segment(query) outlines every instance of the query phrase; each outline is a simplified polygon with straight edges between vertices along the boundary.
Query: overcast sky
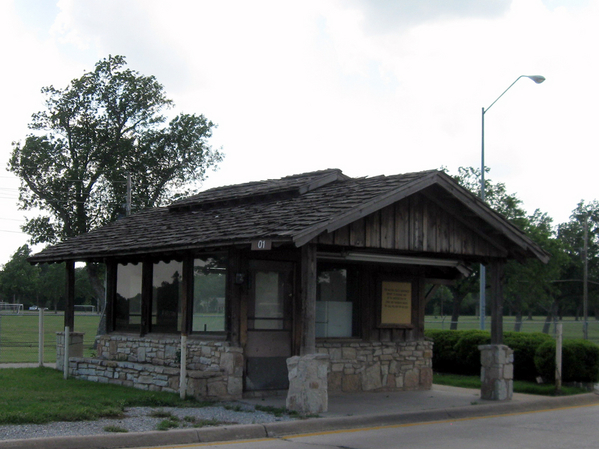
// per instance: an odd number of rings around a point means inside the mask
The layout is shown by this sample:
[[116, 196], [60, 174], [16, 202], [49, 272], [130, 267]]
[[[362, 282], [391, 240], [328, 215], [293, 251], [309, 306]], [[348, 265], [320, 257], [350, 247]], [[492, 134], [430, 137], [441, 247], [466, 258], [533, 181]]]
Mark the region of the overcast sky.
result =
[[0, 0], [0, 43], [2, 67], [0, 122], [0, 265], [29, 239], [19, 231], [25, 212], [17, 210], [18, 180], [4, 170], [14, 141], [25, 139], [31, 114], [44, 108], [40, 88], [50, 85], [62, 88], [107, 55], [126, 55], [129, 67], [146, 75], [155, 75], [176, 105], [173, 113], [200, 113], [219, 125], [211, 142], [227, 154], [218, 171], [210, 174], [204, 188], [272, 178], [327, 168], [338, 168], [351, 177], [393, 174], [447, 167], [452, 174], [461, 166], [481, 166], [481, 109], [489, 106], [519, 75], [543, 75], [547, 80], [541, 85], [523, 77], [485, 115], [485, 151], [492, 181], [505, 183], [509, 192], [521, 198], [528, 213], [538, 208], [553, 217], [555, 224], [567, 221], [579, 200], [596, 200], [597, 139], [599, 76], [599, 0], [304, 0], [300, 1], [104, 0]]

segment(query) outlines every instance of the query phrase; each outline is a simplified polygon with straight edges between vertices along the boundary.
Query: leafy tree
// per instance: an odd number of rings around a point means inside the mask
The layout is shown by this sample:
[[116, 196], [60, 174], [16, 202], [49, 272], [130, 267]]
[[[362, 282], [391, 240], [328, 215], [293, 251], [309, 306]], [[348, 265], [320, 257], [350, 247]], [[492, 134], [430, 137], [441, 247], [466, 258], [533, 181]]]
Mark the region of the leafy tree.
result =
[[558, 237], [564, 246], [568, 259], [563, 274], [559, 280], [562, 293], [561, 301], [565, 306], [570, 305], [578, 318], [582, 313], [583, 281], [584, 276], [585, 246], [585, 221], [587, 228], [587, 251], [588, 263], [589, 311], [595, 310], [595, 316], [599, 319], [599, 242], [596, 237], [599, 232], [599, 202], [595, 200], [587, 204], [581, 200], [571, 214], [569, 222], [560, 224], [558, 228]]
[[59, 308], [64, 308], [65, 289], [66, 277], [65, 267], [64, 262], [60, 264], [44, 264], [40, 265], [41, 270], [39, 279], [40, 297], [40, 301], [38, 305], [52, 309], [56, 314]]
[[2, 271], [0, 271], [0, 295], [3, 301], [12, 303], [31, 304], [37, 304], [37, 285], [39, 277], [39, 268], [31, 265], [27, 262], [27, 258], [31, 255], [31, 250], [27, 244], [19, 248], [12, 256], [10, 260], [5, 264]]
[[[514, 194], [508, 193], [504, 183], [493, 183], [486, 174], [485, 179], [485, 202], [493, 209], [501, 214], [507, 219], [520, 226], [526, 222], [526, 212], [522, 207], [522, 201]], [[456, 181], [475, 195], [480, 197], [480, 169], [469, 167], [459, 167], [457, 175], [453, 176]], [[485, 173], [490, 173], [490, 168], [486, 166]]]
[[556, 237], [552, 224], [552, 219], [546, 214], [537, 210], [529, 216], [521, 227], [531, 239], [551, 255], [549, 262], [544, 264], [535, 259], [530, 259], [520, 263], [511, 260], [506, 264], [505, 275], [506, 280], [504, 290], [507, 304], [516, 312], [515, 332], [521, 330], [523, 314], [528, 313], [530, 319], [535, 308], [541, 308], [547, 312], [549, 320], [556, 305], [556, 299], [560, 293], [559, 284], [553, 282], [560, 276], [567, 259], [562, 244]]
[[111, 56], [96, 63], [95, 69], [72, 81], [68, 87], [60, 90], [52, 86], [41, 89], [45, 97], [46, 109], [33, 114], [29, 127], [33, 132], [27, 136], [24, 143], [15, 141], [8, 169], [21, 179], [19, 203], [24, 210], [39, 208], [44, 214], [28, 220], [22, 229], [31, 235], [33, 243], [53, 243], [88, 231], [116, 219], [126, 198], [126, 179], [128, 173], [133, 177], [132, 208], [136, 210], [163, 204], [177, 195], [193, 193], [189, 190], [190, 183], [204, 179], [207, 169], [215, 166], [223, 157], [218, 150], [212, 150], [207, 141], [215, 125], [202, 115], [178, 115], [167, 124], [163, 112], [172, 106], [172, 101], [166, 98], [163, 86], [152, 76], [144, 76], [127, 68], [124, 56]]
[[[29, 234], [33, 243], [54, 243], [89, 231], [116, 219], [122, 214], [126, 196], [126, 180], [129, 173], [132, 178], [132, 210], [163, 205], [178, 196], [195, 193], [194, 183], [203, 180], [208, 169], [215, 168], [223, 156], [220, 151], [212, 149], [208, 143], [215, 125], [202, 115], [180, 114], [168, 122], [164, 114], [174, 104], [166, 96], [162, 85], [152, 76], [146, 76], [127, 68], [124, 56], [110, 56], [96, 63], [95, 69], [74, 80], [63, 90], [51, 86], [41, 89], [45, 99], [45, 109], [33, 115], [29, 127], [32, 132], [21, 142], [14, 142], [8, 169], [21, 179], [19, 203], [23, 210], [41, 210], [41, 215], [28, 220], [22, 229]], [[88, 264], [90, 279], [99, 298], [104, 297], [97, 266]]]
[[[33, 266], [26, 259], [32, 254], [28, 245], [24, 245], [16, 251], [0, 272], [0, 298], [4, 301], [14, 303], [22, 303], [26, 307], [33, 305], [52, 308], [55, 312], [64, 306], [65, 293], [64, 288], [66, 279], [64, 264], [43, 264], [39, 266]], [[75, 271], [76, 282], [75, 287], [77, 304], [90, 304], [95, 295], [92, 289], [85, 269], [77, 267]]]
[[[508, 194], [505, 184], [501, 183], [493, 183], [489, 177], [485, 175], [485, 201], [489, 206], [509, 220], [520, 225], [526, 221], [526, 214], [522, 206], [521, 200], [517, 198], [515, 194]], [[465, 298], [474, 295], [479, 296], [480, 265], [475, 265], [471, 275], [457, 282], [451, 289], [453, 296], [453, 304], [451, 329], [457, 329], [462, 303]], [[456, 181], [475, 195], [480, 197], [481, 184], [480, 181], [481, 170], [473, 167], [459, 167], [457, 175], [452, 176]], [[488, 173], [490, 170], [487, 166], [484, 173]]]
[[[555, 296], [560, 292], [552, 281], [558, 278], [565, 261], [561, 243], [557, 240], [552, 227], [552, 219], [537, 209], [532, 215], [528, 215], [522, 206], [522, 201], [514, 194], [509, 194], [504, 183], [494, 183], [485, 176], [485, 202], [493, 209], [501, 214], [508, 220], [523, 230], [534, 241], [553, 256], [547, 266], [536, 260], [528, 260], [522, 263], [510, 260], [505, 266], [505, 287], [504, 292], [507, 304], [516, 310], [516, 330], [520, 330], [523, 311], [528, 311], [535, 307], [541, 306], [549, 310], [553, 305]], [[457, 324], [463, 299], [471, 295], [479, 295], [479, 266], [477, 265], [469, 277], [461, 280], [451, 287], [453, 298], [452, 329], [457, 329]], [[472, 167], [460, 167], [454, 179], [474, 194], [480, 197], [480, 170]]]

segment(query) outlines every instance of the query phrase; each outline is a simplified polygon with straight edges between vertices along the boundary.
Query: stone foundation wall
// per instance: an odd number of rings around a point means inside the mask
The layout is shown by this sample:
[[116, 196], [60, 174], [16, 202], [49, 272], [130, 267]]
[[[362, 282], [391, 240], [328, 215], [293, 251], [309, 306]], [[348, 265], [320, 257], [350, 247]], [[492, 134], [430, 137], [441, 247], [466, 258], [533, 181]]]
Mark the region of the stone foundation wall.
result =
[[[69, 359], [70, 372], [73, 377], [94, 381], [119, 384], [147, 390], [175, 392], [179, 391], [180, 373], [180, 338], [162, 336], [148, 336], [104, 335], [97, 339], [97, 358], [93, 359], [78, 357]], [[241, 399], [243, 391], [243, 356], [242, 349], [223, 341], [205, 341], [189, 338], [187, 346], [187, 383], [186, 394], [201, 399]]]
[[415, 342], [321, 342], [317, 343], [317, 352], [329, 355], [330, 370], [328, 377], [328, 392], [393, 391], [422, 390], [430, 389], [432, 385], [432, 341], [417, 341]]

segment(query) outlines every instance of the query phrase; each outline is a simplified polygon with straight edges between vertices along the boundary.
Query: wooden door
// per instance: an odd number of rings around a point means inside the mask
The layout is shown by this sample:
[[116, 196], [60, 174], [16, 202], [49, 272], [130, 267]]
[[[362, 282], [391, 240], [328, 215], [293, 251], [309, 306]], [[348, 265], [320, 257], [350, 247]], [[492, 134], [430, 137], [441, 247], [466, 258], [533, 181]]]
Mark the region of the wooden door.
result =
[[246, 366], [245, 387], [246, 391], [265, 390], [279, 390], [289, 388], [286, 361], [292, 354], [292, 336], [294, 277], [293, 263], [281, 262], [251, 261], [250, 266], [250, 295], [248, 309], [247, 343], [245, 349]]

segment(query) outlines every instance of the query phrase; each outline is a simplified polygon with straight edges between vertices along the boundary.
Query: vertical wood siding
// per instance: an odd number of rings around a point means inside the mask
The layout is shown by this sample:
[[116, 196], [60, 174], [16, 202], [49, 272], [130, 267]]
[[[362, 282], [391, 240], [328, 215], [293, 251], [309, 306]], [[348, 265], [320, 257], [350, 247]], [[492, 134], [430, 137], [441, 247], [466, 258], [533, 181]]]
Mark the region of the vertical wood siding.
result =
[[499, 250], [462, 223], [463, 217], [459, 220], [422, 195], [416, 194], [358, 220], [331, 233], [325, 233], [317, 238], [318, 243], [323, 244], [367, 248], [462, 255], [491, 256], [503, 256]]

